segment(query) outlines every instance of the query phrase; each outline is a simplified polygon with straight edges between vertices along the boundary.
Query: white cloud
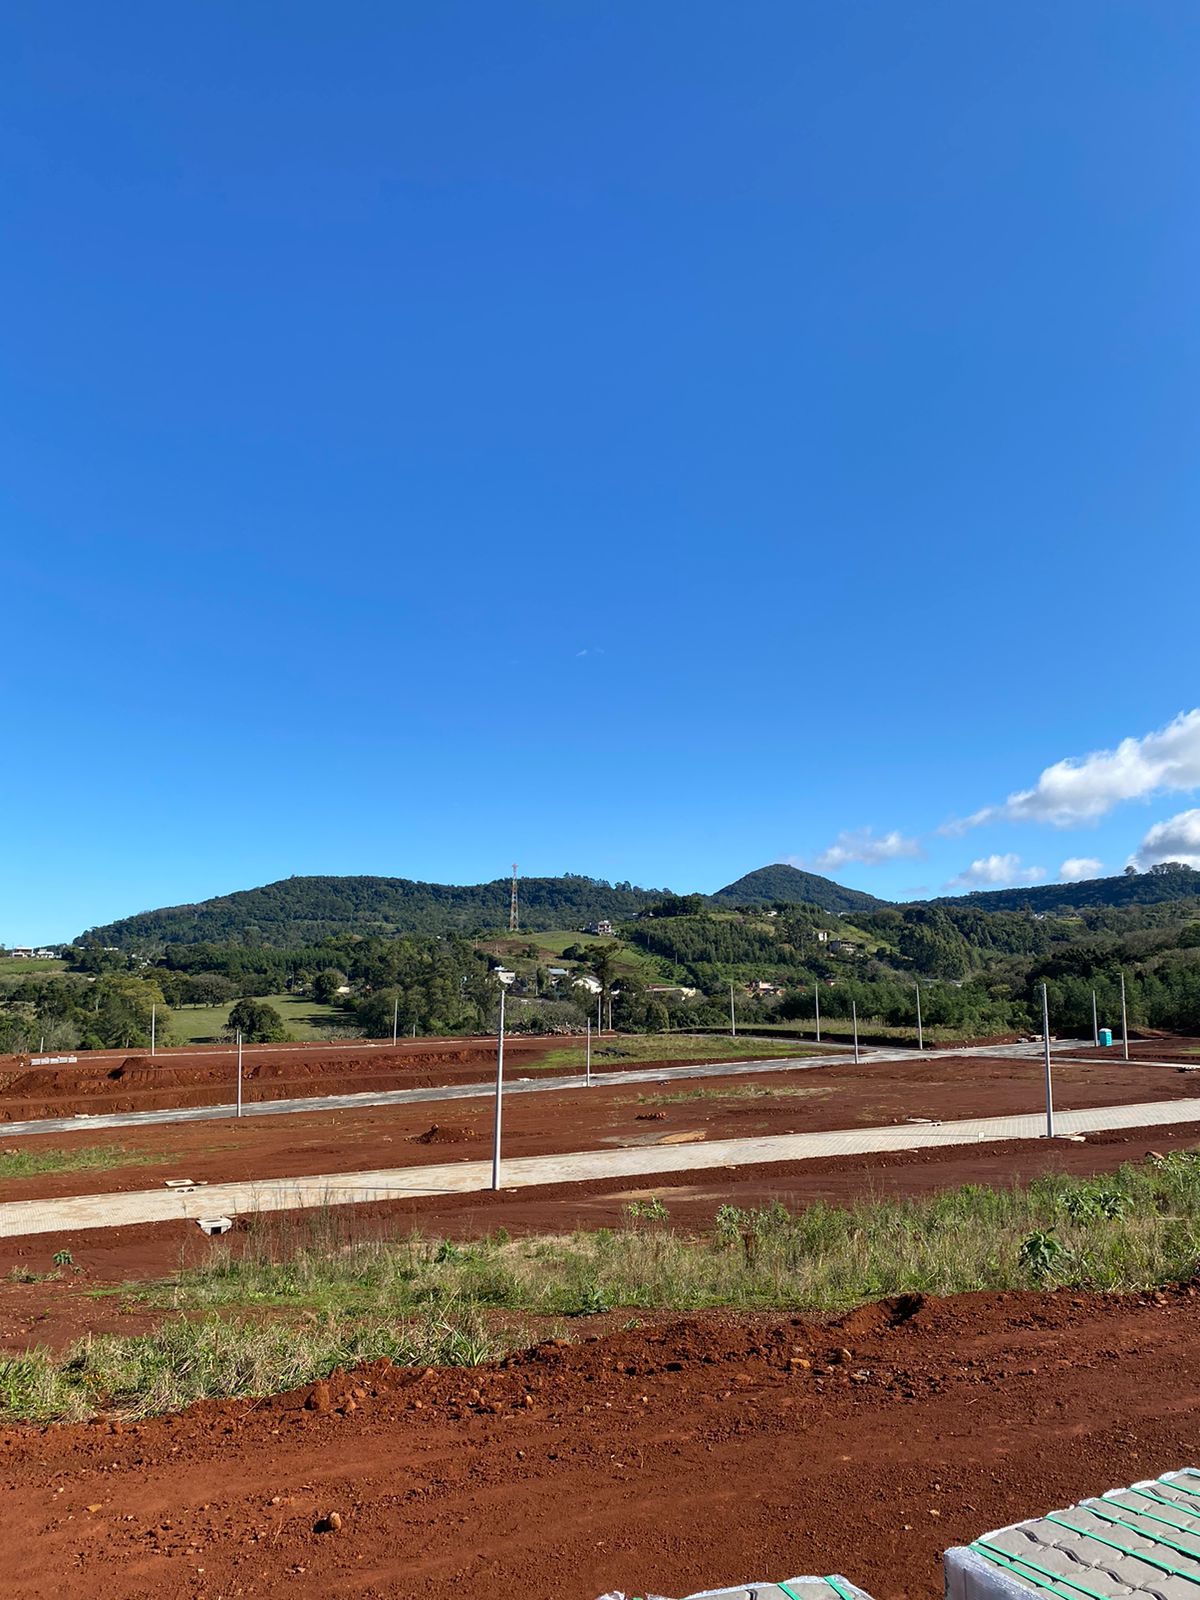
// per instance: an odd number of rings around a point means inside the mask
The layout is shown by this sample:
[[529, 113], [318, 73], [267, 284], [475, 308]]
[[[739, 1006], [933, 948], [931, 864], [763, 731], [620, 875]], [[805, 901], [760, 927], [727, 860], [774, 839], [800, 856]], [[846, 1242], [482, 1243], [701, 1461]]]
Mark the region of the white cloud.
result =
[[1152, 826], [1145, 836], [1138, 850], [1131, 859], [1131, 863], [1145, 868], [1163, 861], [1178, 861], [1200, 871], [1200, 809], [1191, 809]]
[[1080, 857], [1071, 857], [1062, 862], [1058, 875], [1061, 881], [1070, 882], [1099, 877], [1103, 864], [1098, 858]]
[[875, 865], [901, 858], [921, 858], [925, 854], [917, 839], [905, 838], [897, 829], [877, 837], [869, 827], [856, 830], [841, 832], [833, 843], [813, 858], [811, 865], [821, 871], [834, 870], [848, 863]]
[[1120, 803], [1160, 793], [1186, 791], [1200, 787], [1200, 707], [1178, 715], [1167, 727], [1138, 738], [1126, 738], [1113, 750], [1098, 751], [1080, 758], [1067, 758], [1046, 768], [1032, 788], [1012, 793], [1002, 805], [989, 806], [964, 819], [946, 824], [940, 831], [954, 837], [972, 827], [1000, 820], [1041, 822], [1066, 827], [1095, 820]]
[[1045, 878], [1045, 869], [1037, 866], [1022, 868], [1019, 855], [1013, 853], [995, 854], [973, 860], [970, 865], [946, 884], [946, 888], [976, 888], [986, 886], [1010, 886], [1016, 884], [1033, 883]]

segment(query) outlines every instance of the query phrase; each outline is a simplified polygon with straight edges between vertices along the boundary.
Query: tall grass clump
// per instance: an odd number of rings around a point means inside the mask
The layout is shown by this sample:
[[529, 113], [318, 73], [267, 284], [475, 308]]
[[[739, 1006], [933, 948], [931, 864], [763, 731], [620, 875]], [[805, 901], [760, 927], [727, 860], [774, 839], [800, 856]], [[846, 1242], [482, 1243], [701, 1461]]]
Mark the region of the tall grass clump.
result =
[[[793, 1214], [780, 1204], [747, 1211], [723, 1205], [709, 1230], [699, 1235], [675, 1231], [661, 1201], [634, 1205], [623, 1228], [518, 1240], [487, 1238], [464, 1244], [412, 1235], [399, 1240], [354, 1239], [351, 1223], [320, 1217], [304, 1232], [266, 1227], [242, 1250], [226, 1249], [206, 1265], [146, 1291], [156, 1304], [189, 1310], [255, 1306], [300, 1307], [354, 1316], [404, 1313], [453, 1305], [563, 1316], [615, 1306], [683, 1310], [720, 1306], [836, 1311], [871, 1298], [909, 1292], [940, 1294], [1026, 1287], [1046, 1280], [1098, 1290], [1137, 1289], [1192, 1275], [1200, 1252], [1200, 1159], [1187, 1153], [1089, 1180], [1056, 1175], [1004, 1190], [973, 1185], [920, 1198], [871, 1200], [843, 1208], [819, 1202]], [[1054, 1240], [1036, 1259], [1022, 1246], [1035, 1233]]]

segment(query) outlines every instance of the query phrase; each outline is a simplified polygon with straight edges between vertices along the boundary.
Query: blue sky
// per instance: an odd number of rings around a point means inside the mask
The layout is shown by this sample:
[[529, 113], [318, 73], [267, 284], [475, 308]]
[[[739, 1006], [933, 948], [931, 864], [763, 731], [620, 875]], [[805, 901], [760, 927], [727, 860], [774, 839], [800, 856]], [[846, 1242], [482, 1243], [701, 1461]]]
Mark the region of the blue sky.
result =
[[[785, 857], [893, 897], [1146, 854], [1200, 855], [1200, 723], [1197, 681], [1197, 329], [1200, 13], [1188, 3], [645, 3], [118, 4], [12, 8], [0, 24], [4, 344], [0, 548], [5, 683], [0, 940], [56, 940], [118, 915], [306, 872], [367, 872], [459, 881], [567, 870], [703, 890]], [[1044, 769], [1103, 751], [1123, 753], [1049, 776]]]

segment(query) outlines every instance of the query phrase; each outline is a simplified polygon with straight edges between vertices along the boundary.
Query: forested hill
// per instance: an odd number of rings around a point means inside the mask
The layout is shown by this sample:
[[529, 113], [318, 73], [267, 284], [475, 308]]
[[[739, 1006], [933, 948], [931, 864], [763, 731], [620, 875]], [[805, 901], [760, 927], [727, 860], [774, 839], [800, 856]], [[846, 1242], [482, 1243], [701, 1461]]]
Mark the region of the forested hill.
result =
[[[445, 885], [395, 878], [355, 876], [299, 876], [194, 904], [149, 911], [89, 930], [78, 942], [143, 951], [166, 944], [233, 941], [286, 948], [302, 947], [339, 934], [369, 935], [471, 933], [507, 926], [511, 883], [506, 879], [470, 886]], [[648, 890], [571, 874], [558, 877], [520, 879], [520, 925], [533, 931], [580, 926], [597, 919], [624, 920], [662, 899], [666, 890]]]
[[887, 903], [865, 892], [847, 888], [825, 877], [807, 872], [783, 863], [777, 863], [749, 873], [715, 893], [710, 899], [719, 905], [732, 906], [780, 903], [815, 905], [836, 915], [881, 907]]
[[1200, 873], [1183, 865], [1165, 863], [1146, 872], [1074, 882], [975, 892], [932, 903], [970, 906], [987, 911], [1013, 911], [1026, 910], [1038, 913], [1150, 904], [1200, 897]]

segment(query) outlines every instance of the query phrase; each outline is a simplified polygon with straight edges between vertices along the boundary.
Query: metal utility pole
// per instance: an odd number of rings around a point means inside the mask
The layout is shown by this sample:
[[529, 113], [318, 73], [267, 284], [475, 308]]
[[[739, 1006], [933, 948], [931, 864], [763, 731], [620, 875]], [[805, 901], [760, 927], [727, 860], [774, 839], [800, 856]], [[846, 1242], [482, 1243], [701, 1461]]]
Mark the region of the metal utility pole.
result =
[[514, 862], [512, 866], [512, 875], [510, 904], [509, 927], [510, 932], [518, 932], [519, 924], [518, 901], [518, 865]]
[[1122, 1029], [1123, 1055], [1125, 1060], [1129, 1061], [1129, 1050], [1126, 995], [1125, 976], [1123, 970], [1120, 975]]
[[591, 1085], [591, 1022], [589, 1016], [587, 1023], [586, 1058], [585, 1059], [585, 1083], [589, 1088]]
[[814, 1002], [815, 1024], [815, 1041], [818, 1045], [821, 1041], [820, 1026], [819, 980], [814, 982]]
[[152, 1056], [155, 1054], [156, 1046], [156, 1005], [152, 1003], [151, 1028], [151, 1037], [150, 1052]]
[[1098, 1018], [1097, 1005], [1097, 992], [1093, 987], [1092, 994], [1093, 1045], [1098, 1048], [1099, 1042]]
[[856, 1064], [859, 1064], [860, 1059], [859, 1046], [856, 1002], [852, 1001], [852, 1014], [854, 1059]]
[[392, 1042], [395, 1046], [398, 1041], [398, 1011], [399, 1001], [397, 995], [394, 1002]]
[[238, 1029], [237, 1034], [237, 1109], [236, 1113], [239, 1118], [243, 1116], [243, 1077], [242, 1058], [243, 1054], [242, 1031]]
[[923, 1029], [921, 1003], [919, 980], [915, 983], [916, 997], [917, 1028], [918, 1040], [918, 1050], [923, 1052]]
[[505, 991], [502, 986], [500, 994], [500, 1008], [497, 1047], [497, 1061], [494, 1120], [494, 1138], [492, 1172], [492, 1190], [497, 1191], [500, 1185], [504, 1044], [505, 1022]]
[[1046, 1138], [1054, 1138], [1054, 1124], [1052, 1086], [1052, 1075], [1048, 1007], [1048, 994], [1047, 985], [1042, 983], [1042, 992], [1045, 1095], [1046, 1105]]
[[731, 1037], [736, 1037], [736, 1021], [734, 991], [734, 986], [731, 982], [729, 991], [730, 999], [730, 1027]]
[[603, 995], [602, 992], [597, 995], [597, 1037], [602, 1036], [603, 1030], [602, 1011]]

